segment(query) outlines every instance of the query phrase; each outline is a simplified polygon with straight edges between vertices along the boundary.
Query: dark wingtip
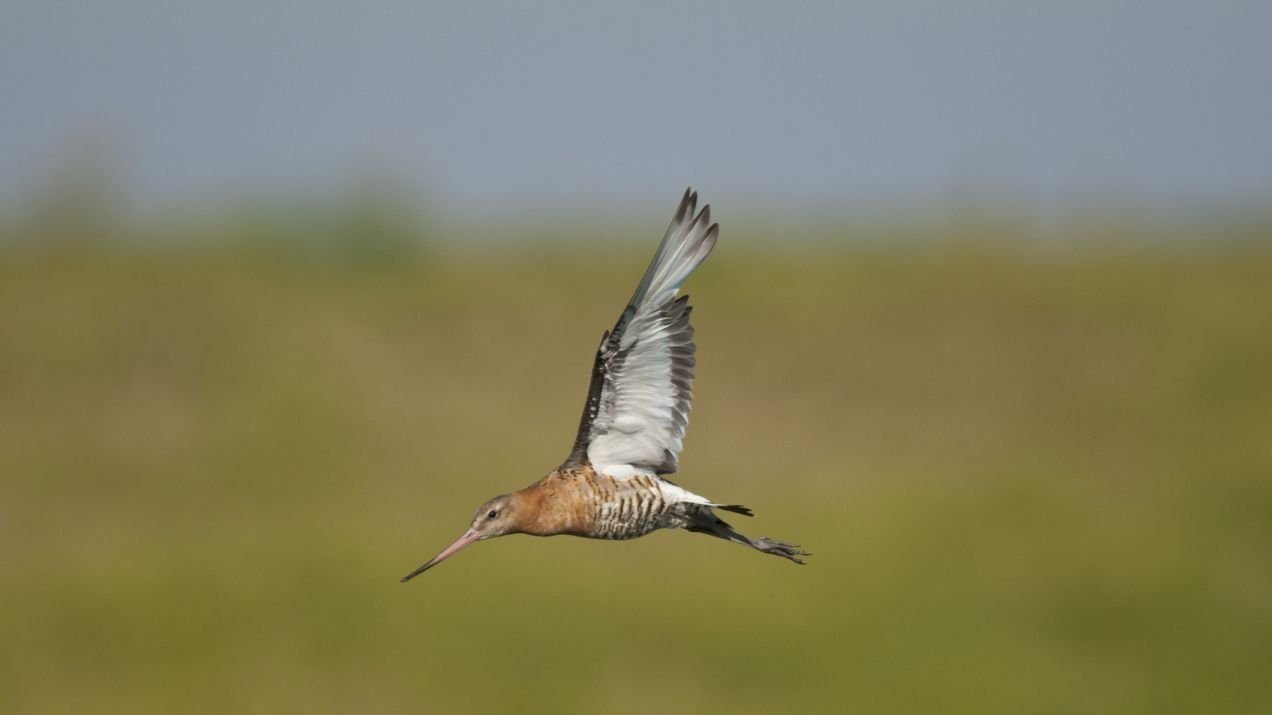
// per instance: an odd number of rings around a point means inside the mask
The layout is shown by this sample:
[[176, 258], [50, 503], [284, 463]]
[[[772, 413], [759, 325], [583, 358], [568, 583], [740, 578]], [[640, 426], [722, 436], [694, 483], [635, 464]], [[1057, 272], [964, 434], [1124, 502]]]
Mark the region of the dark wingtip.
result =
[[686, 190], [681, 202], [675, 215], [675, 222], [678, 223], [682, 222], [691, 214], [695, 211], [697, 200], [697, 193], [692, 190], [689, 186]]
[[719, 505], [713, 508], [715, 508], [751, 517], [755, 516], [750, 508], [740, 505]]

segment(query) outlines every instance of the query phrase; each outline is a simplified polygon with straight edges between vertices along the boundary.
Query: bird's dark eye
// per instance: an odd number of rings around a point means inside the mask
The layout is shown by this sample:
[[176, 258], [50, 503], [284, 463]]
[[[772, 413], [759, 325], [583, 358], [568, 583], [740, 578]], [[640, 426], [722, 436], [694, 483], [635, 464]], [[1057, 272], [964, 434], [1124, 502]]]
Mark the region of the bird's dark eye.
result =
[[488, 520], [489, 519], [493, 519], [497, 517], [498, 515], [498, 511], [496, 510], [491, 510], [487, 515]]

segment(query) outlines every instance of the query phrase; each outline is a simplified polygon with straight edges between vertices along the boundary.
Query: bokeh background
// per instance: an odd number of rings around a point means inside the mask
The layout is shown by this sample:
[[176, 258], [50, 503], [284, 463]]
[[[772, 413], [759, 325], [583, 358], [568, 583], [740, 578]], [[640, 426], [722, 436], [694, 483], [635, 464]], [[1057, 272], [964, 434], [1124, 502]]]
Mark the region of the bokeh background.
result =
[[[1268, 4], [1228, 2], [519, 4], [226, 2], [193, 6], [120, 0], [102, 3], [11, 2], [0, 21], [0, 712], [1266, 712], [1272, 709], [1272, 97]], [[405, 587], [396, 580], [459, 535], [479, 502], [537, 479], [569, 451], [596, 342], [628, 297], [687, 183], [711, 202], [723, 233], [717, 252], [690, 284], [700, 345], [695, 409], [678, 481], [694, 491], [756, 509], [744, 531], [799, 541], [815, 554], [804, 568], [699, 536], [668, 532], [625, 543], [515, 537], [479, 545]]]

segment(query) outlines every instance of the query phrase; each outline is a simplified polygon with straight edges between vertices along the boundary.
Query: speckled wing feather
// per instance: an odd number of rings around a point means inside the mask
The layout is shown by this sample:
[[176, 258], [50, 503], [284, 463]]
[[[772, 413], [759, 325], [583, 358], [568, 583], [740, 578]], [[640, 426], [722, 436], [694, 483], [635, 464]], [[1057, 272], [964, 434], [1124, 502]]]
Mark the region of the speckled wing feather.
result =
[[565, 466], [575, 466], [590, 462], [598, 472], [621, 478], [639, 474], [674, 474], [691, 407], [695, 344], [687, 296], [675, 298], [681, 285], [708, 256], [718, 238], [718, 224], [711, 224], [709, 205], [697, 211], [697, 194], [687, 190], [660, 246], [635, 293], [612, 330], [604, 334], [597, 352], [588, 396], [575, 444]]

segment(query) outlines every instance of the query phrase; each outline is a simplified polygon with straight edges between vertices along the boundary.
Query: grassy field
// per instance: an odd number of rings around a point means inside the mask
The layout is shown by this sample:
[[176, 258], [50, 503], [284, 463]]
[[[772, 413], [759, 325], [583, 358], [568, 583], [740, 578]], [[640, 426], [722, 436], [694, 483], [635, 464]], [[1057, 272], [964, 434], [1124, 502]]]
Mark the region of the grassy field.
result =
[[939, 241], [769, 252], [727, 236], [691, 286], [700, 346], [697, 398], [678, 481], [696, 492], [756, 509], [744, 532], [798, 541], [815, 554], [805, 568], [696, 535], [665, 532], [627, 543], [512, 537], [479, 545], [405, 586], [396, 580], [460, 534], [480, 501], [535, 480], [565, 457], [573, 437], [596, 342], [631, 292], [656, 238], [539, 248], [409, 251], [366, 260], [201, 243], [183, 248], [8, 245], [0, 258], [0, 712], [738, 712], [1266, 712], [1272, 709], [1272, 258], [1269, 242], [1104, 248], [1094, 239], [1060, 251]]

